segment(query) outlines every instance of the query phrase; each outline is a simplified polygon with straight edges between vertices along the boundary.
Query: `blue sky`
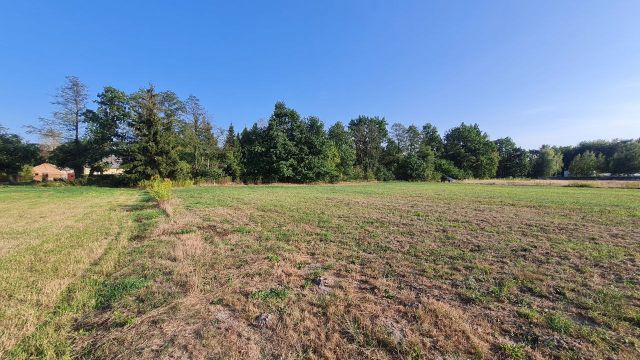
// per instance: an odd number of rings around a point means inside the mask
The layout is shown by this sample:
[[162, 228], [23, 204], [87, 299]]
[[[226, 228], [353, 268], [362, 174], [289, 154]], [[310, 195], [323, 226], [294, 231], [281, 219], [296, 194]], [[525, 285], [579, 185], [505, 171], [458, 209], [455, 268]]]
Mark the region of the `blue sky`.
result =
[[360, 114], [386, 116], [388, 123], [434, 123], [442, 132], [461, 122], [478, 123], [493, 139], [510, 135], [521, 147], [536, 148], [543, 144], [568, 145], [587, 139], [640, 138], [640, 1], [453, 1], [193, 1], [3, 1], [0, 5], [0, 124], [24, 135], [24, 126], [52, 113], [51, 97], [66, 75], [78, 75], [88, 86], [93, 97], [107, 84], [131, 92], [152, 82], [160, 89], [170, 89], [185, 99], [190, 93], [199, 97], [211, 115], [216, 126], [225, 127], [232, 121], [237, 129], [268, 117], [276, 100], [282, 100], [304, 115], [318, 115], [327, 126], [339, 120], [346, 122]]

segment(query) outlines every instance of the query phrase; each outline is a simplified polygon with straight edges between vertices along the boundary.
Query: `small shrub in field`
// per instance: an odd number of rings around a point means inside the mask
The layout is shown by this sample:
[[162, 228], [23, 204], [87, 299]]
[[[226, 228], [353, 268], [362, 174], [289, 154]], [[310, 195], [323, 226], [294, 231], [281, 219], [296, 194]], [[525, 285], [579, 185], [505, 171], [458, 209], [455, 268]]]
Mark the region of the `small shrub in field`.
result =
[[140, 182], [139, 186], [143, 189], [147, 191], [156, 201], [162, 201], [170, 199], [172, 194], [171, 190], [173, 186], [173, 182], [169, 179], [162, 179], [156, 176], [149, 180], [145, 180]]

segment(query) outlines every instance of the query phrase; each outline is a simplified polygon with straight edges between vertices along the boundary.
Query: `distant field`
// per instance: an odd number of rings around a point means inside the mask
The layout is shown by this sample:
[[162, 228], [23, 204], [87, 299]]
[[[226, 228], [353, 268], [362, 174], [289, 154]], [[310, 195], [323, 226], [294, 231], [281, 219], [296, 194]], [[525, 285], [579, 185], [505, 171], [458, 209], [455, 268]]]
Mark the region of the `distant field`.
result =
[[634, 180], [577, 180], [555, 179], [550, 180], [540, 179], [490, 179], [488, 180], [465, 180], [464, 183], [472, 184], [493, 185], [504, 185], [527, 186], [533, 185], [536, 186], [556, 186], [579, 187], [604, 188], [640, 189], [640, 181]]
[[[126, 254], [96, 292], [94, 307], [78, 316], [70, 336], [73, 355], [80, 358], [286, 358], [381, 358], [488, 358], [535, 359], [548, 358], [640, 358], [640, 190], [537, 186], [493, 186], [470, 184], [376, 183], [347, 185], [196, 187], [176, 190], [176, 199], [165, 206], [171, 217], [162, 219], [144, 235], [130, 240]], [[33, 336], [20, 353], [23, 358], [42, 353], [41, 338]], [[3, 240], [4, 257], [17, 253], [15, 242]], [[32, 211], [26, 206], [20, 216], [2, 202], [3, 210], [16, 219]], [[132, 200], [129, 192], [116, 192], [124, 204]], [[16, 198], [15, 190], [1, 189], [0, 196]], [[52, 214], [44, 216], [50, 227], [58, 223]], [[21, 223], [22, 232], [38, 223]], [[95, 225], [97, 220], [76, 225], [80, 228]], [[137, 223], [158, 214], [135, 217]], [[21, 266], [11, 266], [13, 274], [21, 274]]]
[[136, 198], [136, 191], [90, 188], [42, 188], [21, 186], [17, 187], [0, 187], [0, 358], [25, 335], [33, 331], [58, 300], [64, 289], [82, 274], [97, 259], [102, 255], [107, 245], [116, 238], [123, 236], [126, 229], [125, 212], [123, 207], [134, 202]]

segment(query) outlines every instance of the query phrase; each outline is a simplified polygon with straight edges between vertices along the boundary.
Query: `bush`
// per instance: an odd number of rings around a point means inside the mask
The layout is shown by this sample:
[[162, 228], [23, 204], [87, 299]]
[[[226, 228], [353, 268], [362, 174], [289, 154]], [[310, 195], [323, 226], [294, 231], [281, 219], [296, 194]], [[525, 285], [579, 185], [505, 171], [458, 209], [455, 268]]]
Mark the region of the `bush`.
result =
[[44, 187], [56, 187], [54, 188], [60, 187], [64, 187], [70, 185], [63, 181], [45, 181], [47, 182], [42, 182], [38, 184], [39, 186]]
[[21, 169], [18, 175], [18, 181], [23, 182], [29, 182], [33, 181], [33, 167], [29, 165], [24, 165]]
[[164, 201], [170, 199], [172, 195], [171, 190], [173, 186], [173, 182], [169, 179], [162, 179], [155, 175], [152, 179], [148, 180], [144, 180], [139, 183], [139, 187], [145, 190], [157, 201]]
[[119, 175], [113, 174], [103, 174], [101, 175], [95, 175], [87, 177], [86, 182], [87, 185], [101, 186], [106, 187], [129, 187], [136, 184], [131, 182], [131, 178], [123, 174]]
[[450, 177], [455, 179], [460, 180], [466, 179], [471, 177], [471, 174], [460, 169], [453, 164], [450, 160], [442, 159], [437, 159], [435, 163], [435, 168], [436, 172], [442, 175]]

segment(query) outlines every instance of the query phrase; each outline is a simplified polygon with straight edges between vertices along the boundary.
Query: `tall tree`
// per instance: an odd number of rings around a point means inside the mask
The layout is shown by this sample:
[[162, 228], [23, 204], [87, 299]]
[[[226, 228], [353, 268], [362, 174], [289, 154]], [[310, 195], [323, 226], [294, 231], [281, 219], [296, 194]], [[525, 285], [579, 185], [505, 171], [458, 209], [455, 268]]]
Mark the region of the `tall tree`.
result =
[[420, 149], [420, 145], [422, 141], [422, 135], [419, 130], [416, 126], [412, 124], [412, 125], [408, 126], [406, 132], [406, 146], [405, 153], [412, 155], [416, 155]]
[[297, 155], [297, 169], [294, 178], [296, 182], [312, 182], [319, 181], [336, 180], [338, 175], [337, 173], [336, 162], [332, 157], [330, 143], [324, 129], [324, 125], [318, 117], [312, 116], [303, 120], [303, 128], [300, 138], [296, 139]]
[[353, 168], [356, 157], [356, 153], [352, 137], [341, 122], [337, 122], [328, 129], [328, 137], [335, 147], [338, 157], [337, 168], [341, 179], [344, 180], [352, 178], [354, 173]]
[[574, 157], [568, 169], [572, 176], [577, 176], [588, 177], [595, 176], [597, 172], [601, 169], [604, 162], [604, 156], [600, 154], [598, 156], [593, 152], [589, 150]]
[[157, 176], [164, 178], [174, 178], [178, 176], [179, 164], [176, 142], [176, 128], [180, 115], [183, 110], [183, 105], [174, 93], [168, 91], [157, 93], [152, 84], [148, 88], [144, 88], [130, 96], [132, 115], [130, 126], [132, 134], [123, 161], [123, 166], [135, 182]]
[[348, 127], [353, 139], [356, 152], [356, 164], [361, 167], [367, 178], [374, 176], [378, 172], [380, 163], [380, 157], [384, 149], [383, 145], [388, 137], [388, 133], [386, 128], [387, 124], [385, 118], [361, 116], [351, 120]]
[[407, 149], [407, 140], [408, 142], [407, 133], [407, 127], [402, 124], [398, 123], [394, 123], [391, 127], [390, 136], [389, 136], [395, 143], [402, 153], [406, 153]]
[[277, 102], [267, 125], [265, 136], [265, 143], [267, 156], [265, 160], [267, 167], [267, 171], [264, 175], [263, 181], [272, 182], [296, 182], [296, 171], [298, 167], [298, 149], [296, 143], [301, 136], [303, 129], [302, 121], [298, 113], [293, 108], [288, 108], [284, 102]]
[[543, 145], [539, 151], [536, 158], [535, 157], [534, 165], [532, 169], [534, 177], [549, 177], [553, 176], [557, 174], [562, 170], [563, 166], [563, 160], [562, 153], [558, 150], [554, 148], [547, 145]]
[[243, 130], [240, 136], [240, 141], [242, 156], [242, 163], [243, 169], [242, 178], [244, 182], [261, 182], [268, 177], [269, 166], [266, 162], [268, 154], [266, 140], [266, 128], [260, 127], [255, 123], [251, 128]]
[[242, 171], [242, 151], [240, 142], [232, 123], [228, 128], [223, 147], [223, 168], [226, 175], [232, 178], [233, 181], [239, 181]]
[[503, 178], [511, 177], [515, 178], [520, 177], [526, 177], [530, 171], [530, 162], [529, 153], [525, 150], [516, 146], [515, 142], [509, 137], [494, 140], [499, 156], [499, 162], [496, 177]]
[[47, 135], [60, 134], [64, 140], [73, 142], [68, 147], [68, 163], [73, 169], [77, 177], [84, 173], [84, 162], [86, 158], [84, 151], [86, 148], [82, 142], [82, 133], [88, 95], [87, 87], [75, 76], [67, 76], [62, 87], [59, 88], [54, 98], [52, 104], [57, 106], [52, 119], [41, 118], [42, 127], [30, 127], [30, 132], [39, 134], [40, 136]]
[[433, 153], [437, 156], [443, 155], [444, 148], [444, 144], [442, 139], [438, 132], [437, 128], [433, 124], [428, 123], [423, 126], [422, 131], [422, 136], [421, 147], [426, 147], [430, 148]]
[[190, 95], [185, 102], [185, 119], [181, 124], [181, 158], [190, 165], [192, 178], [208, 178], [214, 180], [221, 176], [219, 157], [218, 139], [214, 133], [214, 129], [209, 119], [209, 116], [197, 97]]
[[640, 173], [640, 142], [633, 141], [629, 141], [620, 144], [617, 149], [611, 160], [611, 171], [616, 174], [631, 174]]
[[490, 178], [495, 176], [497, 170], [499, 157], [495, 144], [491, 141], [486, 133], [482, 132], [477, 124], [469, 125], [463, 124], [450, 130], [445, 136], [445, 157], [453, 162], [456, 167], [469, 172], [476, 178]]
[[119, 156], [126, 136], [126, 128], [130, 119], [130, 114], [128, 102], [128, 96], [122, 91], [107, 85], [99, 95], [96, 102], [98, 106], [96, 110], [87, 110], [84, 116], [87, 123], [87, 143], [89, 154], [87, 154], [88, 164], [91, 168], [91, 172], [99, 170], [104, 166], [103, 161], [107, 156]]
[[65, 139], [79, 142], [82, 135], [82, 125], [84, 121], [84, 116], [86, 109], [86, 105], [88, 97], [88, 91], [86, 85], [81, 82], [77, 76], [67, 76], [65, 84], [59, 88], [52, 103], [59, 108], [53, 114], [53, 119], [48, 121], [51, 126], [62, 131]]
[[25, 165], [31, 166], [35, 165], [42, 160], [40, 156], [39, 150], [37, 145], [24, 142], [22, 138], [15, 134], [9, 134], [4, 131], [0, 131], [0, 174], [3, 174], [7, 176], [11, 182], [15, 182], [18, 174]]

